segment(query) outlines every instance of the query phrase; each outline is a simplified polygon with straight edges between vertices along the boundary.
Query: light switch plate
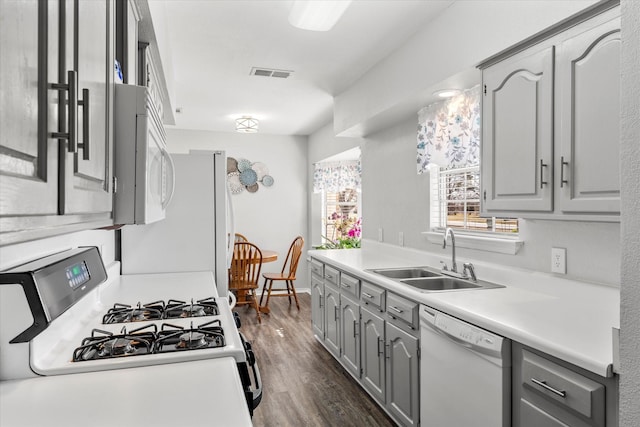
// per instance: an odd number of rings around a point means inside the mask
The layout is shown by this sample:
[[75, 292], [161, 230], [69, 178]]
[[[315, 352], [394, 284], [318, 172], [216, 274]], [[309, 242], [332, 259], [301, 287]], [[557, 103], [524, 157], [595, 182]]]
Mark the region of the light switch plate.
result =
[[553, 273], [566, 274], [566, 248], [552, 248], [551, 255], [551, 270]]
[[404, 234], [401, 230], [398, 235], [398, 242], [399, 246], [404, 246]]
[[378, 228], [378, 242], [383, 242], [383, 228]]

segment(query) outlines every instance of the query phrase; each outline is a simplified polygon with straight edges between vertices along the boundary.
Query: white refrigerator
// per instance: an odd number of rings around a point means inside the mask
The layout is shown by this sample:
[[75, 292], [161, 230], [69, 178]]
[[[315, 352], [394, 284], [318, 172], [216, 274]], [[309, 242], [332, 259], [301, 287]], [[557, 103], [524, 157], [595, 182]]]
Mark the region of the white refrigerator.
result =
[[188, 154], [171, 154], [175, 169], [175, 188], [173, 198], [166, 210], [166, 219], [154, 223], [143, 225], [126, 225], [121, 230], [121, 252], [122, 274], [210, 271], [214, 272], [218, 292], [221, 297], [228, 294], [227, 271], [230, 262], [233, 237], [233, 212], [226, 182], [226, 157], [224, 152], [216, 151], [193, 151]]

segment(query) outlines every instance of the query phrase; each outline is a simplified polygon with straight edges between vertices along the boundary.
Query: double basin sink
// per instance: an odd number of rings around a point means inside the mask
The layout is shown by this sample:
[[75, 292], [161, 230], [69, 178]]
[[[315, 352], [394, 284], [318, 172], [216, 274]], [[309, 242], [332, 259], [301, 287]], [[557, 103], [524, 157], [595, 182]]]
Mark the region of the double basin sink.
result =
[[473, 281], [462, 278], [450, 277], [427, 267], [409, 267], [405, 268], [392, 268], [374, 269], [366, 270], [374, 273], [426, 292], [481, 289], [500, 288], [505, 286], [483, 281]]

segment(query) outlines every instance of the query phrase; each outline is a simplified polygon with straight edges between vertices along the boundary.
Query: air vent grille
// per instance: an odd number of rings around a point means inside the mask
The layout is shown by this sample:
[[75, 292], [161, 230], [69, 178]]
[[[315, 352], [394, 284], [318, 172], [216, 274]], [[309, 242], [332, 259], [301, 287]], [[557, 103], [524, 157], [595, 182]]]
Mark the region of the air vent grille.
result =
[[273, 69], [258, 67], [253, 67], [251, 70], [250, 75], [257, 76], [269, 77], [280, 78], [286, 78], [290, 77], [293, 71], [289, 70], [285, 70]]

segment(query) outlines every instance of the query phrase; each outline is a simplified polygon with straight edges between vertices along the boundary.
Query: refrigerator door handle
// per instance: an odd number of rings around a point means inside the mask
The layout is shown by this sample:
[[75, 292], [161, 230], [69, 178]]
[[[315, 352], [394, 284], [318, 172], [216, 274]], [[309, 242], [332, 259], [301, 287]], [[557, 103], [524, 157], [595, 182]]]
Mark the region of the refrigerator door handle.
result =
[[227, 198], [227, 217], [229, 221], [229, 228], [227, 238], [227, 269], [230, 268], [233, 255], [235, 236], [234, 209], [233, 211], [232, 195], [229, 186], [225, 179], [225, 183]]

